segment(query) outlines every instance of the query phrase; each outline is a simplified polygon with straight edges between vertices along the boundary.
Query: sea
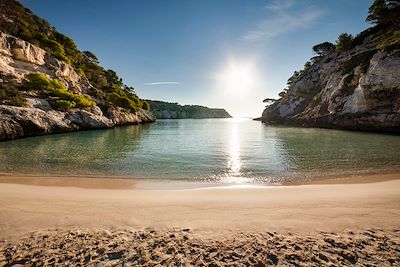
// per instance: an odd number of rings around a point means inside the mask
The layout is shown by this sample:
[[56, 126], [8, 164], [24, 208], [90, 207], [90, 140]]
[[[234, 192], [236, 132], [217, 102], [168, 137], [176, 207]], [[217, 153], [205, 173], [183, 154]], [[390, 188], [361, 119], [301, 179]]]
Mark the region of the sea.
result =
[[400, 171], [400, 136], [374, 133], [311, 128], [272, 126], [244, 118], [231, 118], [227, 119], [197, 119], [159, 120], [151, 124], [135, 125], [116, 128], [75, 132], [25, 138], [0, 143], [0, 173], [10, 175], [109, 177], [114, 178], [191, 181], [227, 184], [263, 184], [278, 185], [288, 182], [301, 182], [324, 178], [328, 179], [338, 177]]

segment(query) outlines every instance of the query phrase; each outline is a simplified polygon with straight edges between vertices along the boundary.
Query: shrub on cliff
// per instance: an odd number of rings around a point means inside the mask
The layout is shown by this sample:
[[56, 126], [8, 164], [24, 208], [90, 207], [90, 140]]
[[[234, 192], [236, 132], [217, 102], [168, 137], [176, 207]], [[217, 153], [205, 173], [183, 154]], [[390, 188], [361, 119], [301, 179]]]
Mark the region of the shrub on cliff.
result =
[[113, 104], [120, 107], [124, 108], [133, 112], [136, 112], [139, 108], [134, 101], [125, 96], [121, 96], [117, 93], [114, 92], [107, 95], [107, 99]]
[[55, 91], [55, 95], [57, 95], [62, 100], [66, 100], [71, 102], [75, 102], [77, 106], [82, 107], [91, 107], [96, 105], [91, 99], [91, 97], [87, 95], [83, 94], [75, 94], [69, 91]]
[[337, 52], [340, 52], [345, 51], [350, 49], [352, 45], [353, 37], [351, 34], [343, 33], [338, 37], [338, 38], [336, 42], [336, 46], [335, 48]]
[[151, 107], [150, 106], [149, 102], [145, 101], [143, 101], [143, 106], [141, 107], [145, 110], [150, 110]]
[[395, 55], [400, 56], [400, 30], [395, 30], [389, 32], [382, 36], [377, 40], [377, 48], [385, 53], [390, 56], [394, 56]]
[[14, 78], [10, 76], [0, 74], [0, 104], [16, 106], [22, 106], [22, 107], [26, 106], [26, 100], [23, 95], [20, 91], [16, 89], [16, 86]]
[[76, 106], [76, 103], [72, 101], [62, 100], [57, 100], [53, 102], [52, 101], [51, 105], [54, 109], [58, 110], [65, 111]]
[[336, 46], [329, 42], [325, 42], [318, 44], [314, 46], [312, 48], [314, 52], [320, 56], [323, 56], [327, 54], [332, 51], [335, 47]]
[[4, 104], [8, 105], [25, 107], [26, 105], [26, 100], [19, 91], [11, 90], [3, 88], [0, 88], [0, 104]]
[[37, 72], [28, 74], [22, 84], [22, 88], [28, 90], [34, 90], [49, 91], [66, 90], [66, 88], [64, 84], [57, 80], [52, 79], [47, 77], [44, 73]]
[[82, 107], [90, 107], [95, 105], [90, 96], [82, 94], [75, 94], [67, 90], [66, 86], [61, 82], [57, 80], [52, 79], [46, 76], [45, 74], [36, 72], [37, 73], [32, 73], [28, 74], [22, 84], [22, 88], [26, 90], [36, 90], [45, 92], [56, 96], [60, 98], [60, 100], [64, 100], [76, 103], [77, 106]]

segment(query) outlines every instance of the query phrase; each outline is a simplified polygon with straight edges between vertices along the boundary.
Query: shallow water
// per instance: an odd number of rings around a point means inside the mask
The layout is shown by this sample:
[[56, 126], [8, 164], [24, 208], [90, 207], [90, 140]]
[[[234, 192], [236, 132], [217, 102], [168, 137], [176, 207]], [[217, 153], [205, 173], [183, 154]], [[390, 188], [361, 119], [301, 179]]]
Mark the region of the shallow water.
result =
[[191, 120], [160, 120], [153, 124], [123, 127], [112, 129], [79, 132], [27, 138], [0, 143], [0, 172], [12, 174], [123, 176], [137, 178], [149, 178], [199, 180], [233, 183], [266, 182], [270, 183], [332, 175], [358, 174], [400, 170], [400, 136], [320, 129], [285, 127], [273, 127], [247, 119], [225, 119]]

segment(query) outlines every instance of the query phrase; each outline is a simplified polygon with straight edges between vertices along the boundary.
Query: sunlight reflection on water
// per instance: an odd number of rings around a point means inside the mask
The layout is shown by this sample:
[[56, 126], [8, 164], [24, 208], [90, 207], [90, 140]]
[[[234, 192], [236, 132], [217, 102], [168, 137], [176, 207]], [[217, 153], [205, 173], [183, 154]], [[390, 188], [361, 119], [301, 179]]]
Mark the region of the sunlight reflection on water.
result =
[[238, 125], [234, 124], [231, 129], [230, 134], [229, 150], [228, 167], [230, 170], [230, 174], [234, 176], [236, 176], [240, 175], [241, 164], [240, 151], [240, 145], [238, 133]]
[[248, 119], [234, 118], [232, 119], [188, 120], [160, 120], [153, 124], [124, 127], [106, 130], [86, 131], [22, 139], [0, 143], [0, 173], [15, 174], [117, 176], [137, 178], [199, 181], [239, 185], [263, 183], [274, 184], [289, 180], [306, 179], [328, 175], [336, 175], [375, 172], [381, 170], [400, 170], [400, 137], [396, 136], [318, 129], [268, 126]]

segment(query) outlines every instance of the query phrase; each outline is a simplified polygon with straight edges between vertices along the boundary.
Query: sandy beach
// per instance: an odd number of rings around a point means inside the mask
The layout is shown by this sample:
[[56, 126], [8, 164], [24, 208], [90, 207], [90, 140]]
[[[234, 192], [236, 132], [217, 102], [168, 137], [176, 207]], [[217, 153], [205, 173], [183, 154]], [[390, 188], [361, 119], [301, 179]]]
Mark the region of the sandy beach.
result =
[[[17, 263], [25, 265], [41, 264], [58, 265], [95, 264], [100, 263], [114, 265], [209, 265], [213, 266], [240, 265], [260, 266], [273, 264], [324, 265], [373, 265], [388, 266], [400, 264], [400, 175], [396, 174], [380, 175], [375, 183], [368, 176], [367, 183], [317, 184], [268, 187], [234, 187], [179, 189], [140, 189], [139, 185], [130, 181], [114, 181], [107, 179], [77, 179], [60, 178], [59, 182], [49, 182], [50, 178], [0, 177], [0, 265], [9, 266]], [[116, 185], [108, 188], [109, 183]]]

